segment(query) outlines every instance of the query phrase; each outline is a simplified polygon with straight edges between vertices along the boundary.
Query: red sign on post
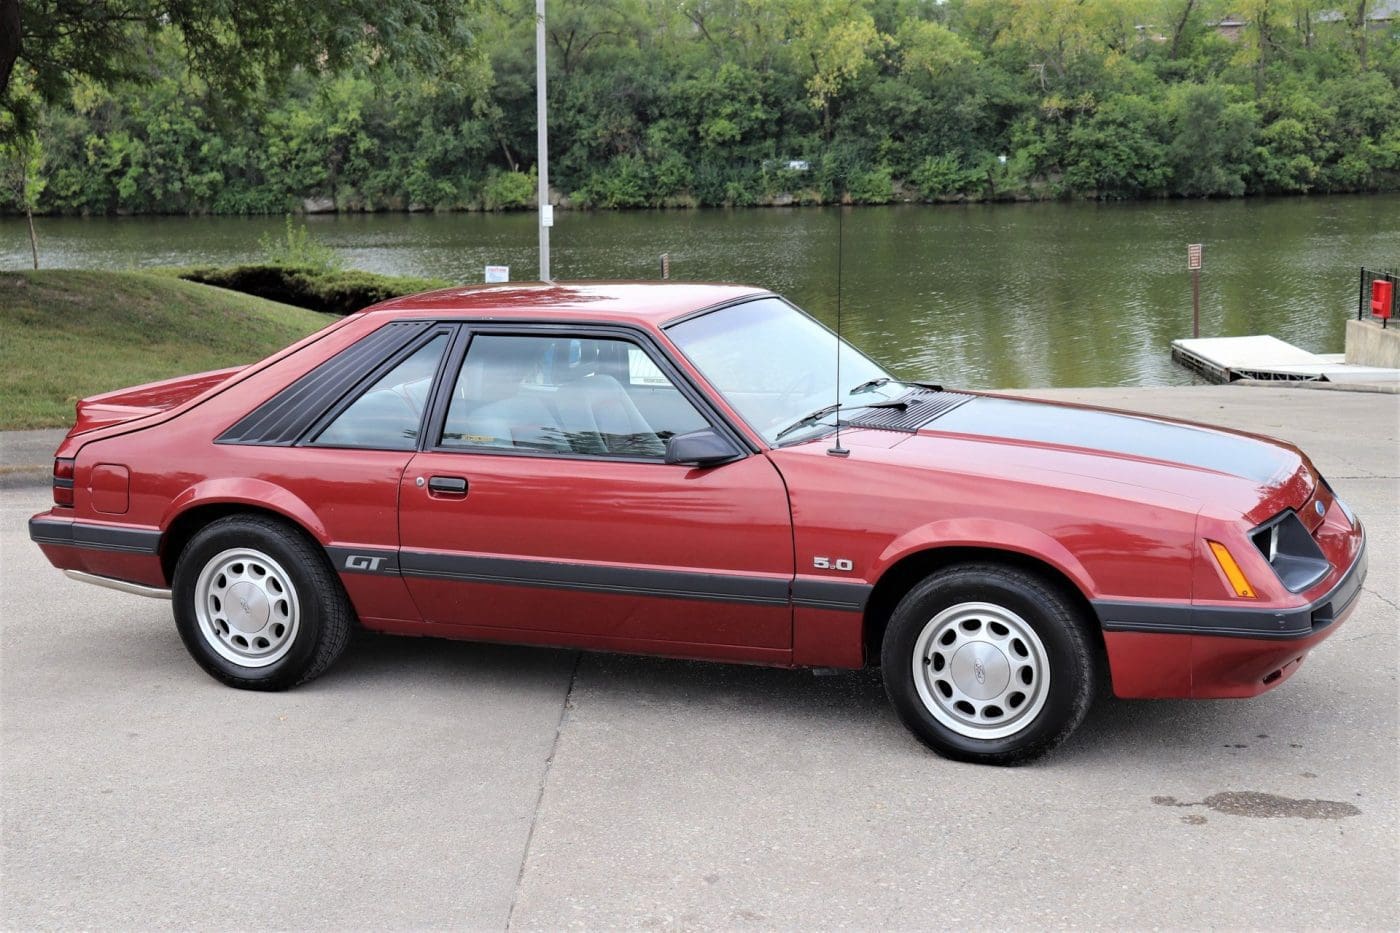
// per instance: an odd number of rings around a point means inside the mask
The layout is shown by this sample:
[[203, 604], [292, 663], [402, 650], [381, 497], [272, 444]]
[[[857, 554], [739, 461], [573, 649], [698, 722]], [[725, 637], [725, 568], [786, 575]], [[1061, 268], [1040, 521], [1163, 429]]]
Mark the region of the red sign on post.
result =
[[1203, 257], [1202, 244], [1188, 244], [1188, 270], [1194, 271], [1202, 269], [1202, 259]]

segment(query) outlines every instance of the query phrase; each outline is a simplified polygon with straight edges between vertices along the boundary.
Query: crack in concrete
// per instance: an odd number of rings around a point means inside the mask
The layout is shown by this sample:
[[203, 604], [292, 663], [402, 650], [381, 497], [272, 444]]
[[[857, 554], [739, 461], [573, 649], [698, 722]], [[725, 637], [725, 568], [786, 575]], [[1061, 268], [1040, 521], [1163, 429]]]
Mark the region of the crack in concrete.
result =
[[513, 893], [505, 927], [506, 932], [512, 928], [535, 831], [540, 813], [543, 797], [557, 752], [570, 705], [578, 669], [580, 665], [583, 652], [576, 652], [553, 741], [541, 775], [537, 795]]
[[1376, 590], [1367, 586], [1362, 587], [1363, 592], [1369, 593], [1384, 602], [1388, 605], [1395, 609], [1400, 610], [1400, 606], [1390, 599]]

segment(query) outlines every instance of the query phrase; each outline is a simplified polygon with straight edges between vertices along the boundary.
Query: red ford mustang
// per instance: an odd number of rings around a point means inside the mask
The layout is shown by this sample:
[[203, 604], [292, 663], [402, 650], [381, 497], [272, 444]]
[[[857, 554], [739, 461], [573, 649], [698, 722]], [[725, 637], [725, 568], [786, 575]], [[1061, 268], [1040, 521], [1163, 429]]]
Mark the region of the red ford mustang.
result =
[[1354, 606], [1366, 572], [1363, 527], [1297, 449], [1273, 440], [1157, 418], [960, 391], [898, 380], [854, 349], [843, 345], [837, 384], [837, 337], [780, 297], [754, 288], [668, 284], [579, 284], [455, 289], [395, 300], [347, 317], [258, 364], [113, 392], [79, 402], [77, 422], [55, 455], [52, 509], [30, 519], [30, 534], [54, 565], [83, 580], [173, 601], [177, 629], [194, 659], [219, 681], [249, 689], [285, 689], [319, 675], [338, 657], [354, 624], [386, 632], [793, 666], [854, 668], [877, 661], [895, 711], [919, 739], [949, 758], [1003, 764], [1031, 760], [1068, 737], [1106, 682], [1119, 697], [1246, 697], [1281, 683]]

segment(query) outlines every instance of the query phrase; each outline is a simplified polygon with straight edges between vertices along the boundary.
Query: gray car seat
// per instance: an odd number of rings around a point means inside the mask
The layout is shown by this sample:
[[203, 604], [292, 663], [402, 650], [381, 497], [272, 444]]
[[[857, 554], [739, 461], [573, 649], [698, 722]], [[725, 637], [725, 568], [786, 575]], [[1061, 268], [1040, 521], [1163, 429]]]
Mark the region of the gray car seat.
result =
[[645, 419], [620, 383], [611, 375], [591, 373], [560, 385], [555, 401], [560, 420], [569, 433], [569, 440], [575, 452], [603, 455], [618, 454], [635, 456], [660, 457], [664, 455], [665, 445]]
[[550, 451], [568, 451], [570, 447], [555, 415], [543, 399], [527, 394], [526, 379], [535, 371], [539, 355], [538, 344], [532, 340], [509, 337], [482, 337], [477, 339], [492, 344], [491, 351], [475, 359], [469, 354], [450, 405], [443, 437], [443, 445], [455, 446], [520, 448]]

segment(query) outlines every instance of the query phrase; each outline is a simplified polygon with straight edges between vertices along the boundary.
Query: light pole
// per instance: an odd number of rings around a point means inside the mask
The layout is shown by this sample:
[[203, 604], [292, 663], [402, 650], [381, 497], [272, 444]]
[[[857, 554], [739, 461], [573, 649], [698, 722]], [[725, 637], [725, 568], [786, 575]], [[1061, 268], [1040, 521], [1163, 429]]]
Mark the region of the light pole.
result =
[[537, 80], [537, 156], [539, 237], [539, 277], [541, 281], [550, 281], [550, 257], [549, 230], [553, 221], [553, 210], [549, 197], [546, 102], [546, 59], [545, 0], [536, 0], [536, 58]]

